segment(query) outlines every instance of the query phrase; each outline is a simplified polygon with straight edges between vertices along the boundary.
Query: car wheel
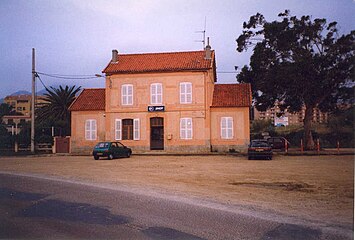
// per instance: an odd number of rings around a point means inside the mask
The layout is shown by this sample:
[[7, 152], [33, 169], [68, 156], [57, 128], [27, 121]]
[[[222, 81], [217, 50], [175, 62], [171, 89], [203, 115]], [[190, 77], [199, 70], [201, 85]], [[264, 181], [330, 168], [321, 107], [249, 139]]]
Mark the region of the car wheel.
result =
[[99, 160], [99, 156], [95, 155], [94, 154], [94, 159], [97, 160]]
[[130, 158], [131, 154], [131, 152], [127, 152], [126, 155], [127, 158]]
[[109, 154], [108, 157], [109, 160], [112, 160], [113, 158], [113, 154]]
[[248, 156], [248, 160], [252, 160], [252, 157]]

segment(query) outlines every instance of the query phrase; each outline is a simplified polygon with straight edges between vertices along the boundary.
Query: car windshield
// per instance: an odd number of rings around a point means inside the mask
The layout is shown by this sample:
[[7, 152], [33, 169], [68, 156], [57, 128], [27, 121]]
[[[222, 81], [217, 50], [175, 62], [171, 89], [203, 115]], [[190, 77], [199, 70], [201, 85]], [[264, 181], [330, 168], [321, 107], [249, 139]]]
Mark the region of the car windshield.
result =
[[107, 142], [100, 142], [102, 143], [98, 143], [95, 147], [96, 148], [108, 148], [109, 147], [109, 143]]
[[251, 147], [269, 147], [269, 144], [263, 141], [254, 141], [251, 143]]

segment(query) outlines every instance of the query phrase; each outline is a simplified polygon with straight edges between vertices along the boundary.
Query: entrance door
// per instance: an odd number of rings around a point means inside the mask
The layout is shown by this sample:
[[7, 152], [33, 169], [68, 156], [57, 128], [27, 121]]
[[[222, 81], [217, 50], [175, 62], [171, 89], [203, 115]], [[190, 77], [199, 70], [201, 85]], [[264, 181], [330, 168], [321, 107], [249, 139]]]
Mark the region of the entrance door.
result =
[[151, 140], [150, 145], [150, 149], [153, 150], [164, 150], [164, 119], [159, 117], [155, 117], [150, 119], [150, 128], [151, 132], [150, 137]]

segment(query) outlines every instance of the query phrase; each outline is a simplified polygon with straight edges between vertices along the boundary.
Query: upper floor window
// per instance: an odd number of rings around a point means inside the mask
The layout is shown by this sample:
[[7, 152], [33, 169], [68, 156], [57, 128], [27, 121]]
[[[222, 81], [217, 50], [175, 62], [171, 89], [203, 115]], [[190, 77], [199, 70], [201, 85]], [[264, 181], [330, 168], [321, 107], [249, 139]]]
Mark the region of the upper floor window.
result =
[[96, 120], [94, 119], [87, 119], [85, 125], [85, 139], [88, 140], [96, 140], [97, 134], [97, 129]]
[[162, 84], [160, 83], [154, 83], [152, 84], [151, 85], [151, 90], [150, 88], [151, 96], [151, 104], [162, 104]]
[[192, 139], [193, 132], [192, 123], [192, 118], [181, 118], [180, 121], [180, 139]]
[[221, 120], [221, 138], [224, 139], [232, 139], [233, 137], [233, 118], [231, 117], [222, 117]]
[[183, 104], [187, 104], [192, 103], [192, 83], [190, 82], [184, 82], [180, 83], [180, 103]]
[[133, 85], [129, 84], [123, 84], [121, 90], [122, 101], [122, 105], [133, 105]]

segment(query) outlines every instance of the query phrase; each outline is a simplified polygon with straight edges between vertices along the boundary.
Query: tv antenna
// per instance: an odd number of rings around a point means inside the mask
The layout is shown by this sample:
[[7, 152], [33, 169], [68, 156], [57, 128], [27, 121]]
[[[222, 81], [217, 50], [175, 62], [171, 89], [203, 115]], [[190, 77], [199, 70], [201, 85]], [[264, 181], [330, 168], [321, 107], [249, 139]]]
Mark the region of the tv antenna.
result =
[[206, 42], [205, 38], [206, 40], [206, 16], [205, 18], [204, 25], [204, 29], [201, 31], [195, 31], [195, 33], [202, 33], [203, 37], [203, 39], [201, 40], [195, 40], [195, 42], [202, 42], [203, 46], [203, 49], [205, 49]]

